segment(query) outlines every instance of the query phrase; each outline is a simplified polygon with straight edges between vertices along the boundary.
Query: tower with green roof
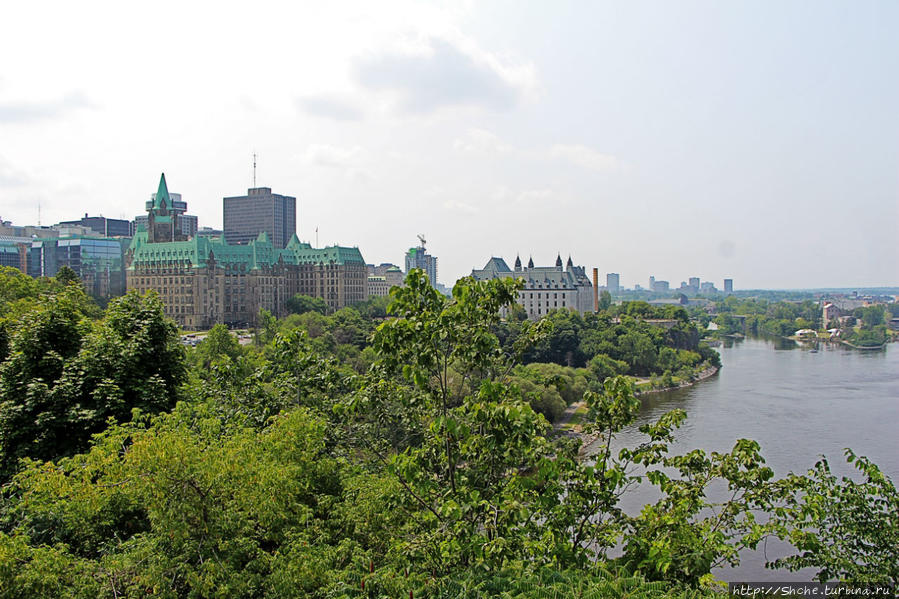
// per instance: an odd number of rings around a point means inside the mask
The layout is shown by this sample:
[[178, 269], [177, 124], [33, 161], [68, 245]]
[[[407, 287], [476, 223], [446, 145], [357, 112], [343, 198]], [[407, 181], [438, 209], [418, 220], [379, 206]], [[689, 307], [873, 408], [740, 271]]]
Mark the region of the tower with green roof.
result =
[[148, 212], [148, 230], [150, 239], [153, 243], [185, 241], [189, 238], [184, 232], [184, 227], [180, 226], [179, 220], [183, 215], [174, 209], [173, 202], [169, 194], [164, 172], [160, 177], [158, 188]]

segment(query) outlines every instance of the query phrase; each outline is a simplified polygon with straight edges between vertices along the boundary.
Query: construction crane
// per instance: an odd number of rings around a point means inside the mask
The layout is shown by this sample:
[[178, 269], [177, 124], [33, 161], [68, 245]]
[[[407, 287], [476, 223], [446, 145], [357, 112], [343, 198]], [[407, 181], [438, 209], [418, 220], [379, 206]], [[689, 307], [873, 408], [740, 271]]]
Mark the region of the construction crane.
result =
[[426, 248], [425, 247], [426, 241], [424, 235], [425, 234], [418, 234], [417, 236], [421, 244], [422, 249]]

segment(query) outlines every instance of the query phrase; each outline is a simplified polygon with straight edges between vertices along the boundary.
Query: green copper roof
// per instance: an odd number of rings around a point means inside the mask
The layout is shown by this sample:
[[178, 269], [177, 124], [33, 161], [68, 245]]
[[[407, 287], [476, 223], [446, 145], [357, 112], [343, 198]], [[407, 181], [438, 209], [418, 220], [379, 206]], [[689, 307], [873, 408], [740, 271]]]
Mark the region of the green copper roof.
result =
[[358, 248], [335, 246], [318, 249], [300, 241], [294, 236], [285, 249], [275, 248], [264, 233], [246, 245], [229, 245], [220, 238], [195, 237], [187, 241], [151, 243], [146, 230], [138, 230], [131, 241], [132, 262], [130, 269], [138, 265], [160, 263], [173, 263], [189, 264], [197, 268], [204, 268], [211, 258], [217, 265], [227, 270], [252, 270], [273, 265], [281, 261], [287, 264], [335, 264], [358, 263], [364, 264], [364, 260]]
[[156, 209], [163, 209], [167, 210], [171, 208], [171, 202], [167, 187], [164, 173], [162, 172], [157, 192], [154, 199], [153, 208]]

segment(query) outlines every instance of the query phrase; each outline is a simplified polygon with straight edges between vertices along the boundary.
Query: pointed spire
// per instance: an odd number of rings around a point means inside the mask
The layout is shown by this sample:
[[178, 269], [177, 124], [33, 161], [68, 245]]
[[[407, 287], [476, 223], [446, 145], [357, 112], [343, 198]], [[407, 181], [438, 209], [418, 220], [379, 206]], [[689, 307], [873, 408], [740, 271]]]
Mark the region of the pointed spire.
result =
[[167, 209], [170, 207], [171, 203], [164, 173], [162, 172], [157, 192], [154, 199], [153, 208], [158, 209], [163, 208]]
[[516, 255], [516, 258], [514, 266], [516, 270], [520, 270], [522, 265], [521, 260], [519, 255]]
[[529, 257], [528, 266], [528, 268], [534, 268], [534, 263], [532, 257]]
[[570, 253], [567, 262], [567, 268], [569, 269], [573, 268], [573, 263]]
[[558, 267], [562, 267], [563, 265], [562, 260], [560, 254], [557, 254], [556, 266]]

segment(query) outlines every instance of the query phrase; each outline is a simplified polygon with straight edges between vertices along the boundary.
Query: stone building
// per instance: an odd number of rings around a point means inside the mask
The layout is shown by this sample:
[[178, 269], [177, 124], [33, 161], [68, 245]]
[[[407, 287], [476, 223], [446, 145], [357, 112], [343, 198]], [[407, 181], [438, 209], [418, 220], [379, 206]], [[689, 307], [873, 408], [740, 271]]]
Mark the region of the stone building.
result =
[[179, 215], [167, 208], [167, 194], [163, 178], [148, 217], [148, 229], [141, 227], [135, 234], [126, 255], [127, 288], [144, 292], [155, 289], [163, 301], [166, 314], [184, 328], [202, 330], [219, 323], [237, 326], [253, 325], [260, 310], [265, 309], [277, 316], [286, 315], [285, 303], [297, 293], [324, 299], [331, 309], [338, 309], [367, 299], [367, 268], [358, 248], [334, 246], [318, 249], [299, 241], [294, 233], [283, 249], [275, 247], [265, 230], [247, 244], [230, 246], [223, 238], [201, 236], [185, 239], [177, 222]]
[[369, 297], [384, 297], [389, 295], [390, 288], [384, 276], [372, 275], [367, 276], [368, 293]]
[[593, 285], [587, 276], [584, 267], [574, 266], [570, 256], [564, 269], [561, 256], [557, 256], [555, 267], [535, 267], [532, 258], [526, 267], [522, 267], [520, 257], [516, 258], [514, 270], [509, 268], [504, 259], [496, 257], [491, 258], [483, 269], [472, 270], [472, 276], [477, 280], [488, 280], [498, 278], [519, 278], [524, 280], [525, 286], [518, 293], [517, 301], [525, 310], [529, 318], [538, 319], [555, 309], [572, 309], [582, 313], [592, 312], [594, 305]]

